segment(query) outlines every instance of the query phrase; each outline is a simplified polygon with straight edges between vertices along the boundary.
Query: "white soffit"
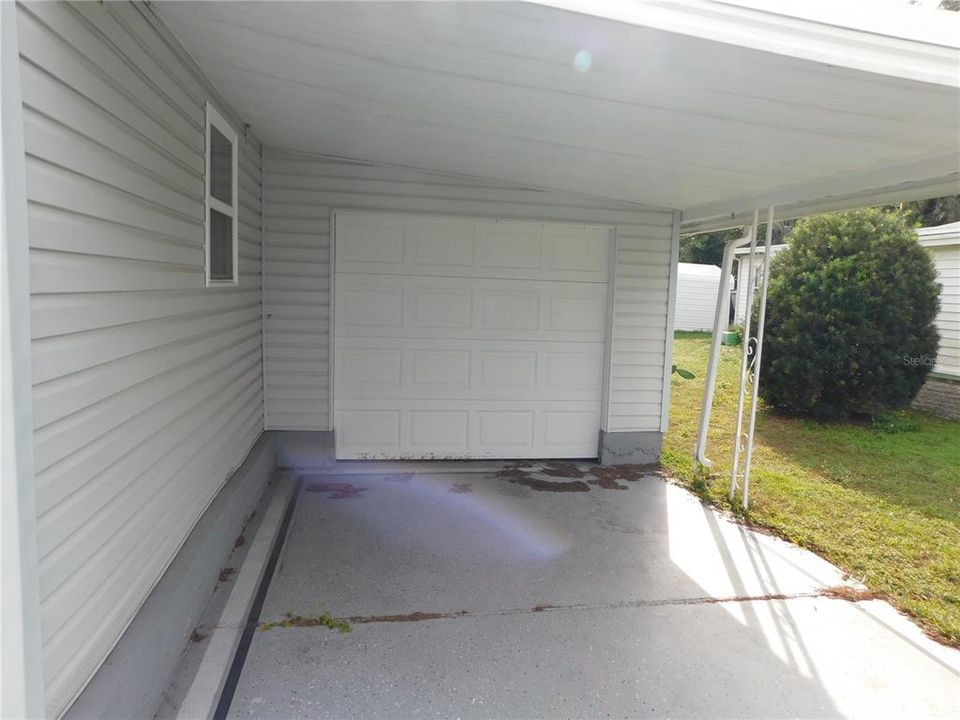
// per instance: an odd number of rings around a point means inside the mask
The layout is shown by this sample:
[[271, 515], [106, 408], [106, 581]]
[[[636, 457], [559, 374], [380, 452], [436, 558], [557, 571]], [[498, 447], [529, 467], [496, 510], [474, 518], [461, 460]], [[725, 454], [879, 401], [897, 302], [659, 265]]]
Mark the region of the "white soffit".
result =
[[721, 3], [610, 3], [581, 1], [550, 3], [218, 3], [164, 2], [151, 5], [244, 119], [251, 124], [264, 145], [682, 210], [685, 228], [728, 225], [755, 206], [776, 203], [795, 213], [855, 205], [865, 197], [935, 194], [956, 188], [960, 169], [960, 55], [950, 31], [960, 18], [940, 10], [930, 44]]

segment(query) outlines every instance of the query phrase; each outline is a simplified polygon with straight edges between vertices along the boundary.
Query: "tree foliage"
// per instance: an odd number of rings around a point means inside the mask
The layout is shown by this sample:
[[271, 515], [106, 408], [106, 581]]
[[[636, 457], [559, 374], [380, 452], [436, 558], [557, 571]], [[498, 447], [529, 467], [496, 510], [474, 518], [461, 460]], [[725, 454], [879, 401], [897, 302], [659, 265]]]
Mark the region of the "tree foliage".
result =
[[[684, 262], [722, 266], [722, 258], [725, 244], [744, 235], [744, 227], [740, 227], [725, 230], [697, 234], [681, 238], [679, 257], [680, 262]], [[795, 224], [795, 220], [774, 221], [772, 244], [780, 244], [791, 227]], [[763, 223], [758, 226], [758, 242], [762, 244], [764, 240], [767, 225]]]
[[743, 231], [739, 228], [731, 229], [693, 235], [681, 238], [679, 257], [680, 262], [717, 265], [721, 267], [724, 248], [727, 242], [740, 236]]
[[898, 209], [905, 213], [907, 220], [916, 227], [922, 227], [935, 226], [960, 221], [960, 195], [942, 197], [901, 203], [896, 206], [892, 206], [888, 209]]
[[931, 258], [919, 243], [904, 214], [875, 209], [863, 209], [808, 218], [798, 222], [788, 237], [789, 247], [773, 259], [769, 289], [760, 394], [768, 404], [785, 412], [828, 418], [878, 415], [886, 410], [907, 405], [921, 387], [935, 359], [939, 338], [934, 322], [939, 306], [939, 288]]

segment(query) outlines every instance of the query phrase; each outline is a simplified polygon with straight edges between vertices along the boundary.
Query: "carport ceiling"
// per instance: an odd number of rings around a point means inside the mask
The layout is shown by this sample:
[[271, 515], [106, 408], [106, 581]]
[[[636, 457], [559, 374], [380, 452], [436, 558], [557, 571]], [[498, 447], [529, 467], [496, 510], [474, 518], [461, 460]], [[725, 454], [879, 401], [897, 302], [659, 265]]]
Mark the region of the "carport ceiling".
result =
[[151, 5], [266, 146], [477, 177], [684, 210], [685, 219], [727, 215], [761, 204], [813, 200], [895, 185], [950, 189], [960, 167], [959, 17], [943, 12], [931, 44], [867, 33], [720, 4], [697, 3], [597, 4], [566, 2], [566, 7], [513, 3], [176, 3]]

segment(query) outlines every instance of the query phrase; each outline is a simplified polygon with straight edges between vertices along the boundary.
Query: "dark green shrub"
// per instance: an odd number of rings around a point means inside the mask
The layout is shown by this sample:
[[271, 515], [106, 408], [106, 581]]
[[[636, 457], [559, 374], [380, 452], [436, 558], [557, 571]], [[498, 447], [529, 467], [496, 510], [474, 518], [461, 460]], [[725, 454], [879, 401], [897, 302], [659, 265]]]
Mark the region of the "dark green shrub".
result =
[[939, 306], [939, 288], [931, 258], [917, 241], [916, 235], [899, 214], [873, 208], [808, 218], [799, 222], [788, 237], [789, 246], [772, 261], [759, 395], [770, 405], [785, 412], [827, 419], [860, 416], [873, 417], [908, 404], [921, 387], [937, 353], [939, 337], [934, 322]]

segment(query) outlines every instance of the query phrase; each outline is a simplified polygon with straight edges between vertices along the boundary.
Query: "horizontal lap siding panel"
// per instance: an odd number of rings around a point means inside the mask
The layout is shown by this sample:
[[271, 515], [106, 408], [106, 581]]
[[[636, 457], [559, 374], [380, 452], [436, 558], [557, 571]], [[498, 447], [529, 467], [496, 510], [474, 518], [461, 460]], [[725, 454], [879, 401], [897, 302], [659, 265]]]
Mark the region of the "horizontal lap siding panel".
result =
[[667, 341], [671, 237], [672, 228], [667, 223], [657, 226], [619, 226], [615, 274], [609, 398], [607, 431], [659, 431], [663, 396], [663, 364]]
[[960, 378], [960, 244], [946, 246], [928, 248], [933, 258], [941, 288], [940, 297], [941, 307], [936, 322], [940, 335], [940, 342], [935, 371]]
[[239, 139], [239, 287], [204, 287], [204, 103], [212, 96], [201, 75], [147, 20], [148, 9], [128, 4], [30, 4], [20, 6], [19, 20], [29, 209], [34, 426], [42, 630], [49, 716], [61, 715], [106, 657], [208, 505], [263, 430], [260, 148], [253, 137]]
[[617, 301], [614, 316], [614, 348], [610, 403], [611, 423], [624, 430], [659, 430], [668, 298], [672, 213], [641, 208], [614, 201], [509, 186], [412, 170], [333, 160], [267, 149], [264, 158], [264, 249], [266, 264], [264, 307], [266, 318], [266, 415], [268, 429], [330, 430], [330, 313], [331, 211], [337, 209], [407, 212], [425, 214], [581, 223], [616, 226], [620, 240], [617, 264]]

